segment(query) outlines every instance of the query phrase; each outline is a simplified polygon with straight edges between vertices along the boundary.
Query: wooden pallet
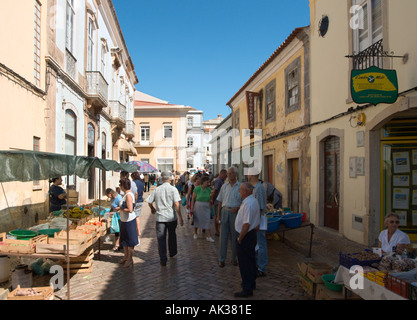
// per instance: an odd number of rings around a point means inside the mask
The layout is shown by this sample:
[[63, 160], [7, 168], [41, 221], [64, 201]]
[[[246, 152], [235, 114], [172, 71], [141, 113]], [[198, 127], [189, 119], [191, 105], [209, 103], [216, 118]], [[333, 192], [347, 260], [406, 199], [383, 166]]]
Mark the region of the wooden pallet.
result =
[[[70, 274], [85, 273], [89, 273], [92, 271], [94, 254], [94, 249], [89, 249], [91, 250], [88, 250], [83, 254], [77, 257], [71, 258], [70, 259]], [[67, 272], [67, 264], [65, 260], [61, 260], [61, 265], [65, 271], [63, 272]]]

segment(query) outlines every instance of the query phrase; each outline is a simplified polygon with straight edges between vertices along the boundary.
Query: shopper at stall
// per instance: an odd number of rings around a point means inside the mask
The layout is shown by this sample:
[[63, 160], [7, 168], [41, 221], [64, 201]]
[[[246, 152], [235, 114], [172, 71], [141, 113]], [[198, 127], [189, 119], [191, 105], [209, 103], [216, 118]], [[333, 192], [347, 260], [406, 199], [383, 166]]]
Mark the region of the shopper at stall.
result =
[[208, 176], [202, 176], [200, 185], [194, 189], [191, 204], [190, 210], [194, 217], [194, 233], [193, 235], [194, 239], [198, 239], [198, 228], [205, 231], [206, 240], [210, 242], [214, 242], [214, 239], [211, 237], [210, 230], [211, 212], [212, 206], [210, 198], [211, 192], [209, 187], [210, 179]]
[[50, 187], [49, 193], [50, 205], [50, 212], [58, 211], [61, 210], [62, 205], [66, 204], [66, 194], [65, 190], [59, 185], [62, 185], [62, 179], [61, 177], [57, 177], [52, 179], [51, 180], [52, 184]]
[[[137, 189], [136, 198], [135, 210], [138, 234], [138, 238], [139, 238], [141, 234], [140, 223], [140, 217], [143, 204], [144, 183], [142, 181], [138, 172], [133, 172], [131, 176], [134, 184], [136, 185], [136, 191]], [[140, 244], [140, 239], [138, 239], [138, 240]]]
[[[213, 184], [213, 189], [211, 197], [211, 200], [214, 207], [214, 213], [216, 216], [218, 209], [218, 204], [217, 197], [219, 193], [221, 188], [225, 181], [227, 177], [227, 171], [226, 169], [222, 169], [219, 174], [217, 178], [214, 179]], [[215, 234], [217, 237], [220, 233], [220, 224], [218, 223], [218, 219], [214, 219], [215, 229]]]
[[241, 184], [238, 180], [238, 169], [235, 167], [230, 167], [227, 171], [228, 181], [221, 188], [217, 198], [218, 202], [218, 210], [216, 218], [221, 225], [219, 253], [219, 266], [224, 268], [227, 251], [229, 235], [231, 236], [232, 265], [236, 266], [238, 265], [236, 255], [236, 245], [237, 233], [234, 227], [237, 213], [242, 202], [242, 199], [239, 192], [240, 184]]
[[120, 244], [123, 248], [124, 252], [124, 256], [120, 263], [123, 264], [123, 267], [129, 267], [133, 266], [133, 254], [134, 248], [138, 243], [138, 239], [136, 219], [136, 215], [134, 211], [134, 195], [131, 190], [131, 181], [127, 178], [122, 178], [120, 181], [120, 187], [124, 194], [122, 200], [116, 210], [118, 210], [120, 217]]
[[[266, 220], [266, 208], [267, 202], [266, 191], [263, 185], [261, 180], [259, 180], [259, 175], [260, 171], [259, 168], [253, 167], [248, 169], [248, 181], [254, 188], [253, 195], [258, 202], [260, 210], [260, 219]], [[256, 259], [257, 259], [257, 267], [258, 265], [257, 276], [261, 277], [266, 275], [266, 267], [268, 259], [267, 250], [266, 231], [266, 227], [267, 223], [264, 223], [262, 227], [257, 232], [257, 243], [258, 247]]]
[[[115, 191], [110, 188], [107, 188], [105, 192], [107, 196], [107, 197], [111, 199], [111, 212], [113, 212], [113, 218], [115, 218], [119, 220], [119, 226], [120, 224], [120, 217], [116, 210], [119, 206], [120, 201], [122, 200], [122, 196]], [[113, 251], [117, 251], [120, 250], [120, 232], [116, 232], [114, 233], [115, 237], [115, 246], [113, 247]]]
[[[161, 175], [161, 180], [162, 184], [153, 191], [146, 200], [151, 209], [151, 213], [156, 215], [156, 232], [161, 266], [166, 266], [167, 260], [167, 233], [168, 235], [168, 248], [170, 257], [174, 257], [177, 253], [177, 245], [176, 228], [179, 220], [180, 225], [183, 226], [183, 219], [180, 210], [180, 203], [181, 199], [177, 189], [171, 185], [171, 172], [163, 172]], [[154, 201], [156, 208], [153, 206]]]
[[256, 229], [258, 228], [260, 220], [260, 209], [257, 201], [253, 195], [254, 188], [251, 183], [245, 182], [240, 185], [239, 192], [243, 201], [238, 212], [235, 223], [235, 228], [238, 235], [236, 246], [236, 250], [239, 264], [239, 268], [242, 280], [242, 291], [235, 293], [235, 297], [239, 297], [244, 298], [252, 296], [256, 285], [256, 280], [257, 272], [256, 263], [255, 248], [257, 241]]
[[384, 224], [386, 228], [380, 233], [379, 238], [379, 246], [385, 254], [388, 253], [393, 252], [395, 247], [397, 253], [402, 253], [406, 245], [411, 243], [408, 235], [402, 231], [398, 229], [399, 225], [399, 216], [394, 213], [390, 213], [385, 217]]

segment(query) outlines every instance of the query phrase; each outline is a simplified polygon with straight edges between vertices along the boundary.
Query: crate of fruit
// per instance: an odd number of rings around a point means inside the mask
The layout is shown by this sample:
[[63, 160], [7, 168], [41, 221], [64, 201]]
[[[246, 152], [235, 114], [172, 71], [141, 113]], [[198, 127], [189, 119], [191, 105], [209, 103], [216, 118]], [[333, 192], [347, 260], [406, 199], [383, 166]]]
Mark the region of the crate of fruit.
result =
[[7, 239], [6, 233], [0, 233], [0, 253], [13, 253], [30, 254], [35, 253], [36, 243], [46, 243], [48, 239], [48, 235], [39, 235], [27, 240], [11, 239]]
[[375, 263], [379, 263], [381, 261], [381, 257], [378, 255], [372, 252], [372, 250], [366, 249], [365, 250], [361, 252], [351, 253], [345, 253], [339, 252], [339, 264], [349, 269], [353, 266], [355, 265], [362, 266], [370, 266]]

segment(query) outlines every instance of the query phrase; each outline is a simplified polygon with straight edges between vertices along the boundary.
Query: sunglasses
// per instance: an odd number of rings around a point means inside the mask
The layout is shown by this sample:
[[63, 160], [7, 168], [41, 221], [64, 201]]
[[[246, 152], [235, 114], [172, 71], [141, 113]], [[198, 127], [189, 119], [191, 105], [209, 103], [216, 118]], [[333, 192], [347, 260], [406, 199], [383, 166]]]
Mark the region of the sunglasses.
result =
[[398, 224], [399, 224], [399, 221], [397, 220], [390, 220], [389, 223], [391, 224], [395, 224], [393, 223]]

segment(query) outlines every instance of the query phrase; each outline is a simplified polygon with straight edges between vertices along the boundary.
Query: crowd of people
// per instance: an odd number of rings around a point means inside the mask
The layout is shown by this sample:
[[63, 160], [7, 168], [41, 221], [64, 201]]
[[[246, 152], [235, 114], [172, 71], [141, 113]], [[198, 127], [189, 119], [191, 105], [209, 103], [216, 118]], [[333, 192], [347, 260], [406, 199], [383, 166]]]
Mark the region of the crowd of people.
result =
[[[125, 268], [132, 267], [134, 247], [140, 244], [140, 219], [143, 203], [147, 202], [156, 221], [156, 234], [161, 267], [167, 265], [168, 257], [173, 258], [178, 252], [176, 230], [178, 223], [183, 227], [184, 221], [181, 212], [181, 205], [186, 209], [187, 217], [194, 229], [192, 241], [199, 239], [199, 230], [208, 242], [216, 242], [211, 235], [211, 223], [214, 223], [215, 234], [219, 239], [218, 263], [221, 268], [225, 267], [230, 237], [231, 264], [239, 267], [242, 283], [242, 290], [235, 293], [235, 297], [251, 297], [256, 286], [256, 278], [266, 276], [266, 267], [268, 260], [266, 233], [267, 227], [266, 210], [268, 205], [279, 210], [282, 206], [282, 195], [272, 184], [259, 179], [259, 171], [256, 167], [248, 169], [245, 183], [239, 180], [237, 167], [222, 170], [215, 176], [210, 172], [200, 171], [191, 176], [188, 171], [180, 175], [174, 171], [160, 172], [153, 175], [144, 175], [137, 172], [132, 173], [129, 179], [129, 172], [121, 172], [119, 186], [115, 190], [108, 188], [105, 193], [111, 202], [111, 212], [118, 226], [113, 232], [115, 236], [114, 251], [123, 251], [124, 255], [120, 262]], [[386, 253], [400, 249], [410, 242], [409, 237], [398, 229], [399, 216], [393, 213], [386, 216], [385, 223], [386, 229], [382, 231], [379, 237], [379, 247]], [[62, 182], [61, 176], [51, 180], [50, 195], [51, 210], [59, 210], [65, 202], [66, 194], [61, 186]], [[143, 192], [151, 192], [145, 200]], [[153, 184], [157, 188], [150, 188]]]

